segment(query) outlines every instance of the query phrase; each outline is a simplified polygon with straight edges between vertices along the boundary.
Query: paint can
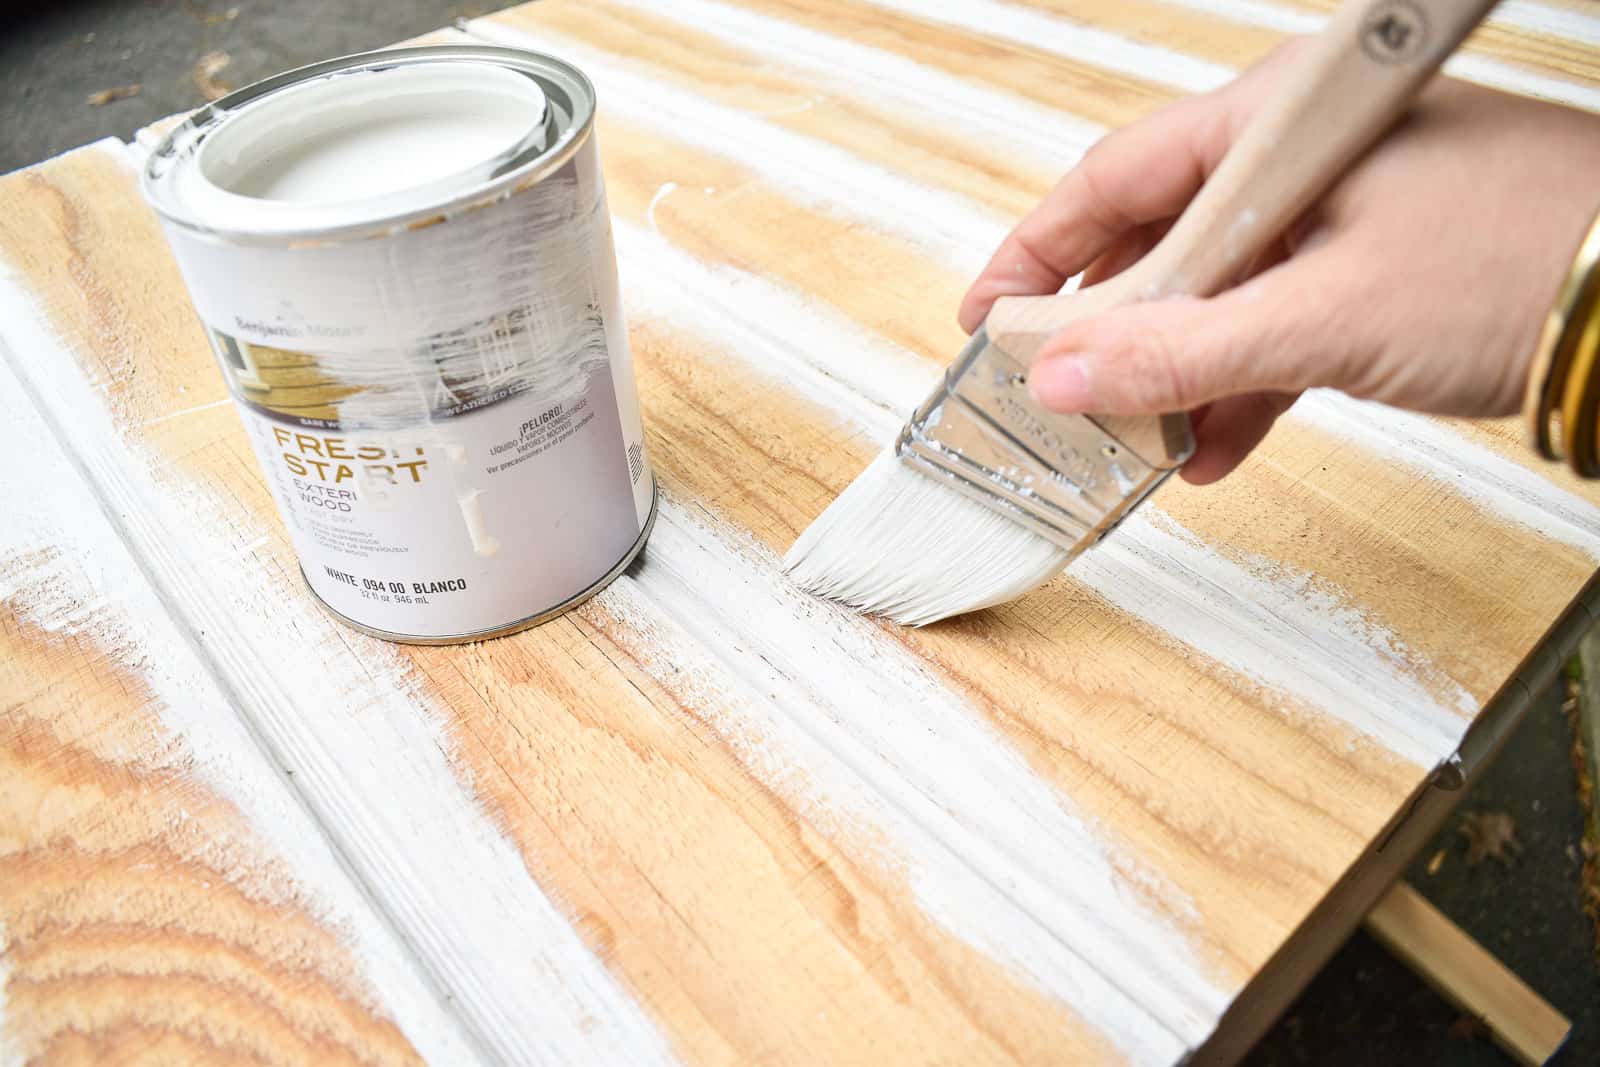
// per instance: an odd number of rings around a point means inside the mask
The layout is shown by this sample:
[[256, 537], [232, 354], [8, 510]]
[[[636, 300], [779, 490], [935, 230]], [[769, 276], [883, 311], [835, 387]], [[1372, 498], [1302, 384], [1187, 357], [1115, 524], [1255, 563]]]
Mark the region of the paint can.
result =
[[579, 70], [553, 57], [503, 47], [437, 46], [352, 55], [286, 73], [237, 91], [196, 113], [166, 137], [147, 160], [142, 185], [164, 228], [313, 594], [335, 617], [368, 634], [406, 643], [450, 643], [502, 635], [550, 619], [604, 588], [642, 549], [654, 519], [657, 490], [647, 461], [593, 128], [595, 92]]

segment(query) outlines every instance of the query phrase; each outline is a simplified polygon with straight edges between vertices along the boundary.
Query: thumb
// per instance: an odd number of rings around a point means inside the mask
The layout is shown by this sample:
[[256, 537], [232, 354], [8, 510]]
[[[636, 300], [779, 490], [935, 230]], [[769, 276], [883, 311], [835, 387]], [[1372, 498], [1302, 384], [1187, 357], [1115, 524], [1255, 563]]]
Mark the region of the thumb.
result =
[[1338, 333], [1315, 327], [1309, 305], [1326, 306], [1328, 293], [1308, 301], [1306, 295], [1320, 292], [1317, 283], [1296, 285], [1291, 260], [1213, 298], [1174, 298], [1126, 306], [1070, 324], [1044, 344], [1029, 374], [1030, 387], [1038, 403], [1052, 411], [1134, 415], [1186, 411], [1224, 397], [1268, 391], [1292, 391], [1332, 383], [1334, 362], [1323, 349], [1338, 342]]

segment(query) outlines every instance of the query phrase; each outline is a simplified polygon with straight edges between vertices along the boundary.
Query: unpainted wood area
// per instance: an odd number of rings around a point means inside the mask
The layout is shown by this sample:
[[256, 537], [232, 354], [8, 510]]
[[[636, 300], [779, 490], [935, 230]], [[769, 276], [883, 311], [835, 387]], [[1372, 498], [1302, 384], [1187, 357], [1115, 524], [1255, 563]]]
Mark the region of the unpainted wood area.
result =
[[[600, 140], [649, 441], [665, 501], [646, 559], [595, 601], [551, 624], [501, 641], [439, 649], [398, 649], [344, 630], [315, 610], [159, 231], [135, 186], [141, 149], [108, 140], [1, 179], [0, 330], [7, 453], [37, 458], [0, 472], [9, 499], [31, 501], [0, 528], [0, 577], [6, 597], [0, 917], [5, 963], [0, 1049], [51, 1062], [127, 1057], [390, 1062], [1177, 1062], [1199, 1044], [1399, 812], [1591, 576], [1600, 546], [1595, 492], [1528, 458], [1511, 428], [1444, 424], [1320, 396], [1307, 399], [1239, 475], [1215, 491], [1174, 487], [1084, 564], [1018, 604], [923, 631], [904, 632], [804, 598], [777, 573], [777, 555], [879, 450], [961, 342], [950, 308], [1004, 228], [1103, 131], [1222, 77], [1268, 48], [1290, 26], [1166, 4], [1046, 3], [1009, 22], [975, 0], [924, 13], [905, 3], [545, 1], [467, 24], [470, 39], [542, 48], [574, 59], [600, 90]], [[1590, 94], [1592, 51], [1549, 31], [1501, 23], [1473, 46], [1482, 78]]]

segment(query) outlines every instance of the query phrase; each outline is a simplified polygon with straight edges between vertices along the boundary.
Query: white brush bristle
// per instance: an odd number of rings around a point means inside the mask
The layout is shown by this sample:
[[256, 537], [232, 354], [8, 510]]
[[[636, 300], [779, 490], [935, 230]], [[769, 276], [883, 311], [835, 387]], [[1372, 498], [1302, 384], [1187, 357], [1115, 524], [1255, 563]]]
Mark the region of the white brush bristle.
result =
[[1012, 600], [1045, 582], [1064, 567], [1071, 557], [1065, 549], [907, 466], [890, 449], [881, 455], [803, 532], [785, 556], [784, 567], [803, 589], [907, 625], [919, 625]]

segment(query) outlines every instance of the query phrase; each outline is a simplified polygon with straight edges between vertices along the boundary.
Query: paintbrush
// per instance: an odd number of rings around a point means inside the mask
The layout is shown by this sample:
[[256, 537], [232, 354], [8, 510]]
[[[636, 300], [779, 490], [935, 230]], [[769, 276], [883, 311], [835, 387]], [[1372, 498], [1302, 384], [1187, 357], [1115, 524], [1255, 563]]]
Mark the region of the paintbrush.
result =
[[1079, 292], [1001, 299], [889, 450], [879, 456], [800, 536], [784, 558], [785, 569], [806, 589], [911, 626], [1011, 600], [1041, 584], [1106, 535], [1186, 460], [1195, 447], [1187, 414], [1131, 417], [1055, 414], [1035, 404], [1027, 387], [1027, 370], [1042, 344], [1068, 322], [1126, 304], [1175, 296], [1210, 297], [1238, 281], [1258, 256], [1394, 122], [1446, 58], [1493, 6], [1493, 0], [1351, 0], [1311, 42], [1274, 98], [1253, 116], [1220, 164], [1160, 243], [1124, 273]]

